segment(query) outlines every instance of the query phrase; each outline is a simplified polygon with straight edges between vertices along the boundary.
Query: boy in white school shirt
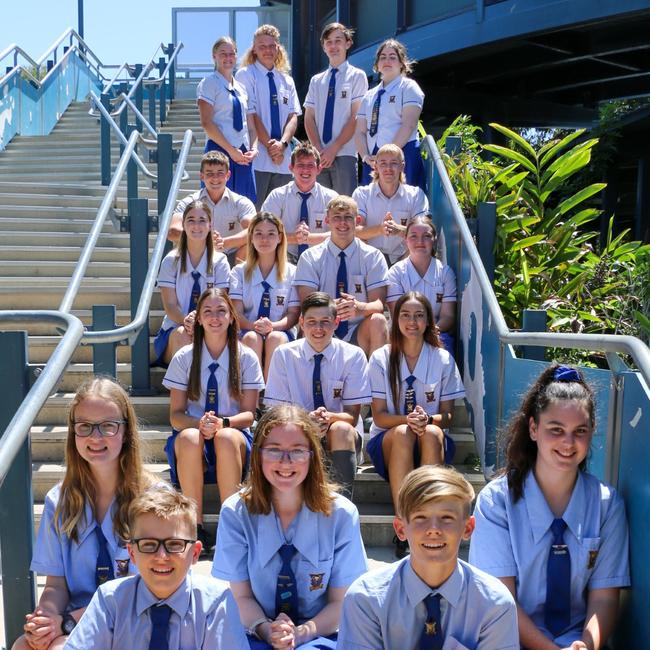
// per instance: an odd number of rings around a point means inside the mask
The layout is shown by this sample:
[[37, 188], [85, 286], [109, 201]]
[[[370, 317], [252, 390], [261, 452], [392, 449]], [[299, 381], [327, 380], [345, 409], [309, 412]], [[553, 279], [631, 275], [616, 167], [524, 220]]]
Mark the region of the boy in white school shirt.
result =
[[466, 479], [453, 468], [427, 465], [414, 470], [406, 476], [399, 492], [398, 513], [394, 521], [394, 528], [399, 538], [410, 543], [411, 555], [386, 567], [363, 575], [351, 585], [344, 599], [337, 648], [345, 650], [520, 650], [515, 602], [509, 591], [500, 581], [457, 558], [461, 541], [469, 539], [474, 529], [474, 518], [469, 514], [475, 491]]
[[351, 195], [357, 185], [357, 152], [354, 137], [357, 111], [368, 88], [368, 81], [364, 71], [351, 65], [347, 60], [347, 55], [352, 43], [354, 30], [334, 21], [324, 27], [320, 41], [329, 63], [328, 69], [311, 77], [307, 95], [304, 102], [305, 114], [305, 129], [310, 141], [321, 153], [322, 169], [318, 179], [321, 184], [345, 195]]
[[65, 647], [74, 650], [142, 649], [155, 650], [237, 649], [248, 650], [249, 645], [239, 618], [237, 605], [229, 589], [212, 578], [190, 572], [191, 566], [198, 561], [202, 543], [196, 539], [196, 506], [192, 500], [168, 486], [157, 484], [132, 501], [129, 510], [129, 525], [132, 537], [128, 545], [129, 555], [138, 568], [140, 574], [105, 583], [97, 590], [84, 614], [68, 639]]

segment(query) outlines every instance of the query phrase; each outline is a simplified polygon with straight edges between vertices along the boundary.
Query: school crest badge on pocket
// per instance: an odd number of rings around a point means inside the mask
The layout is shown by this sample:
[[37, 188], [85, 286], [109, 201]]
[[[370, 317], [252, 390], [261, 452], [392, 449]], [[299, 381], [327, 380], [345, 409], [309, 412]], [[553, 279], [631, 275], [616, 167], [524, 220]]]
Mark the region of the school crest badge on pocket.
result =
[[116, 577], [126, 577], [129, 573], [129, 559], [115, 559], [116, 565]]
[[588, 567], [586, 567], [590, 570], [595, 568], [595, 565], [599, 552], [598, 550], [590, 550], [588, 556]]
[[324, 587], [323, 583], [324, 573], [316, 573], [314, 574], [310, 574], [310, 591], [318, 590], [322, 590]]

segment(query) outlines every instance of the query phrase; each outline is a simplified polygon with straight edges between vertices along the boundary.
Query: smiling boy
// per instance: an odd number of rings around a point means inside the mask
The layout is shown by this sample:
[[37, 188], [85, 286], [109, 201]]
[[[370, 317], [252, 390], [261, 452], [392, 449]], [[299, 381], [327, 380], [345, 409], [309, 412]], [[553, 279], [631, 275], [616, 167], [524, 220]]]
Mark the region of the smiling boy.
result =
[[343, 650], [379, 649], [398, 650], [430, 649], [435, 650], [519, 650], [519, 643], [515, 602], [507, 589], [499, 581], [457, 558], [461, 541], [469, 539], [474, 529], [474, 518], [469, 514], [475, 491], [464, 477], [452, 468], [437, 466], [422, 466], [407, 475], [400, 489], [398, 500], [398, 514], [394, 520], [394, 528], [399, 538], [409, 542], [411, 555], [385, 568], [366, 574], [353, 583], [345, 596], [337, 647]]
[[196, 507], [193, 501], [170, 487], [157, 484], [132, 502], [129, 508], [129, 522], [132, 538], [128, 546], [129, 555], [139, 570], [139, 575], [106, 583], [95, 594], [84, 614], [66, 643], [65, 648], [84, 650], [91, 647], [96, 650], [124, 648], [157, 650], [224, 649], [249, 649], [235, 601], [229, 589], [211, 578], [190, 573], [190, 567], [198, 561], [202, 543], [196, 540]]

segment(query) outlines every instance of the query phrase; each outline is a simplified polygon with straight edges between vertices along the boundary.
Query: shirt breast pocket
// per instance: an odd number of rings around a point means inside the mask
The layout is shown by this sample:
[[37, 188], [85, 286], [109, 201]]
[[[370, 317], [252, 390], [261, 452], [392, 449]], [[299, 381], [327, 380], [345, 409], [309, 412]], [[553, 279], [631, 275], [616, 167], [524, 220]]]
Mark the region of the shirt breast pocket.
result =
[[438, 412], [437, 404], [439, 400], [438, 391], [439, 393], [438, 385], [435, 383], [423, 385], [424, 399], [424, 409], [430, 414], [436, 415]]
[[277, 314], [279, 318], [287, 310], [288, 299], [286, 290], [277, 290], [272, 297], [272, 306], [274, 314]]
[[304, 583], [298, 585], [298, 594], [305, 594], [305, 600], [310, 604], [325, 597], [331, 574], [331, 569], [333, 561], [333, 556], [318, 559], [318, 564], [314, 564], [306, 559], [301, 559], [299, 572], [301, 577], [296, 578]]
[[577, 572], [584, 576], [584, 584], [586, 586], [596, 566], [598, 558], [601, 541], [599, 536], [594, 538], [583, 538], [578, 550], [579, 556], [577, 559]]
[[327, 383], [327, 403], [331, 405], [331, 410], [338, 412], [342, 412], [342, 397], [344, 385], [344, 382], [340, 380], [329, 380]]
[[352, 286], [348, 288], [350, 293], [354, 295], [357, 299], [365, 302], [367, 296], [365, 284], [365, 279], [363, 275], [352, 275]]
[[350, 84], [343, 84], [340, 88], [339, 93], [337, 99], [338, 104], [346, 106], [350, 105], [351, 101], [351, 89]]
[[316, 231], [321, 232], [325, 232], [326, 228], [324, 223], [325, 219], [325, 212], [314, 212], [311, 217], [312, 219], [312, 228]]

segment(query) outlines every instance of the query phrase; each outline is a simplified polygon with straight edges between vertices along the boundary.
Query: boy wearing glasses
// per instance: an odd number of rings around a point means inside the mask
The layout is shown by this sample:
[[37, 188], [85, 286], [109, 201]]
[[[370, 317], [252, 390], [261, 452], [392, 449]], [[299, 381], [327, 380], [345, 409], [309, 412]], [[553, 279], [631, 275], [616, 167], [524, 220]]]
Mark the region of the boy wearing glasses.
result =
[[172, 648], [249, 649], [245, 634], [239, 619], [238, 609], [230, 591], [212, 578], [190, 573], [190, 568], [199, 558], [202, 543], [196, 540], [196, 507], [193, 501], [171, 488], [158, 484], [134, 500], [129, 507], [129, 526], [132, 538], [127, 546], [130, 557], [139, 570], [139, 575], [108, 582], [98, 589], [81, 619], [68, 639], [66, 648], [84, 650], [88, 648], [147, 648], [151, 650], [165, 650]]
[[204, 154], [201, 160], [199, 177], [204, 187], [179, 201], [173, 214], [167, 237], [175, 244], [179, 242], [183, 227], [182, 213], [190, 203], [199, 200], [205, 201], [211, 207], [212, 225], [215, 249], [226, 254], [231, 268], [236, 263], [236, 259], [244, 260], [246, 256], [247, 230], [249, 223], [256, 213], [255, 205], [250, 199], [227, 188], [227, 182], [230, 177], [230, 165], [228, 156], [222, 152], [213, 150]]
[[294, 280], [301, 303], [314, 291], [325, 291], [335, 300], [339, 322], [334, 332], [338, 338], [356, 345], [363, 349], [367, 356], [386, 343], [388, 338], [387, 323], [384, 313], [384, 304], [388, 285], [386, 261], [379, 250], [365, 243], [356, 237], [356, 226], [359, 222], [357, 204], [351, 197], [340, 195], [328, 203], [325, 221], [330, 230], [330, 238], [304, 252], [299, 259]]
[[372, 175], [373, 182], [367, 185], [358, 187], [352, 196], [357, 203], [361, 220], [357, 232], [357, 236], [384, 253], [387, 262], [390, 267], [405, 255], [406, 249], [404, 238], [408, 222], [414, 217], [427, 214], [429, 210], [428, 200], [421, 188], [406, 184], [404, 171], [405, 165], [404, 153], [401, 148], [394, 144], [386, 144], [378, 150]]
[[292, 181], [272, 191], [265, 200], [261, 209], [272, 213], [282, 221], [287, 235], [288, 249], [291, 261], [295, 262], [304, 250], [327, 239], [329, 235], [325, 221], [326, 208], [330, 200], [337, 196], [337, 192], [319, 184], [316, 180], [321, 169], [321, 159], [318, 150], [309, 143], [304, 142], [295, 148], [291, 155], [291, 163], [289, 167], [293, 175]]
[[342, 485], [341, 493], [351, 499], [357, 464], [357, 456], [362, 444], [362, 430], [359, 416], [361, 405], [371, 401], [367, 362], [364, 353], [357, 347], [334, 338], [334, 332], [339, 323], [336, 304], [328, 294], [314, 291], [301, 304], [300, 327], [305, 337], [277, 347], [271, 361], [264, 399], [266, 405], [292, 404], [304, 408], [318, 427], [332, 465], [334, 479]]

